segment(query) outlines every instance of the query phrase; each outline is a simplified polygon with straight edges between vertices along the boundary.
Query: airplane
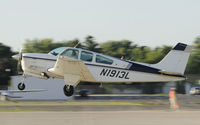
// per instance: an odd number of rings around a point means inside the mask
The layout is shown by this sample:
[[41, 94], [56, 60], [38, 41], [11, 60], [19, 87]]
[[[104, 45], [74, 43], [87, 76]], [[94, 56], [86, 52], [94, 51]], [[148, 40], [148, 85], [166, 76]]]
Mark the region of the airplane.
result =
[[24, 53], [20, 52], [19, 54], [13, 56], [13, 58], [17, 59], [23, 71], [23, 80], [18, 85], [18, 90], [24, 90], [25, 88], [24, 79], [28, 76], [32, 76], [41, 78], [45, 79], [52, 78], [59, 78], [64, 79], [66, 84], [63, 88], [64, 94], [67, 96], [72, 96], [74, 92], [74, 88], [82, 81], [84, 82], [107, 83], [124, 83], [157, 82], [165, 82], [185, 80], [186, 78], [184, 75], [184, 73], [188, 59], [192, 50], [192, 46], [187, 45], [183, 43], [178, 43], [161, 61], [156, 64], [151, 64], [136, 62], [128, 60], [121, 59], [98, 53], [86, 50], [79, 48], [67, 47], [63, 47], [57, 48], [45, 54], [43, 53]]
[[20, 90], [0, 90], [0, 100], [3, 101], [10, 100], [8, 99], [15, 98], [23, 98], [20, 96], [13, 96], [14, 93], [27, 93], [34, 92], [38, 92], [47, 91], [45, 90], [41, 90], [43, 89], [39, 90], [22, 90], [24, 91]]

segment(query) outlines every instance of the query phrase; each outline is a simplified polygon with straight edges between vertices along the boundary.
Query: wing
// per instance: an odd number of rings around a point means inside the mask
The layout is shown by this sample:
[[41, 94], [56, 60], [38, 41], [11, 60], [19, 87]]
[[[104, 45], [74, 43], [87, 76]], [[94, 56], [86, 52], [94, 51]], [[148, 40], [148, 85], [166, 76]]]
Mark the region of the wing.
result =
[[80, 81], [95, 81], [94, 77], [92, 75], [85, 64], [82, 61], [66, 57], [63, 56], [59, 56], [56, 63], [54, 67], [48, 70], [48, 71], [61, 77], [64, 78], [64, 79], [67, 84], [70, 84], [74, 85], [76, 84]]
[[13, 98], [24, 98], [21, 96], [8, 96], [6, 97]]
[[35, 92], [39, 92], [48, 91], [43, 89], [42, 89], [39, 89], [35, 90], [8, 90], [8, 92], [13, 93], [24, 93]]

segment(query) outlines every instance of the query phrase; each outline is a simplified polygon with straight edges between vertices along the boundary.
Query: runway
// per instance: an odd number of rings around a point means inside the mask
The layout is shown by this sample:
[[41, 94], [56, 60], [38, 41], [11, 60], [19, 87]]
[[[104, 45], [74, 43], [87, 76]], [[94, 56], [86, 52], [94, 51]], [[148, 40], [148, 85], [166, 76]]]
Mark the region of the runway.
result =
[[2, 125], [56, 125], [54, 124], [61, 125], [134, 125], [181, 125], [196, 124], [200, 124], [199, 115], [200, 117], [200, 111], [95, 111], [85, 112], [81, 111], [83, 112], [0, 112], [0, 120]]
[[[81, 98], [77, 98], [69, 100], [51, 101], [28, 101], [6, 102], [0, 102], [0, 111], [31, 111], [131, 111], [152, 110], [169, 110], [169, 104], [168, 97], [166, 96], [119, 96], [121, 97], [115, 96], [91, 96], [93, 97]], [[200, 96], [180, 95], [178, 95], [178, 102], [180, 106], [180, 110], [200, 111]]]
[[200, 119], [199, 121], [200, 113], [200, 96], [180, 95], [178, 97], [180, 109], [176, 111], [169, 110], [169, 103], [166, 97], [145, 96], [135, 97], [136, 96], [123, 97], [119, 97], [120, 99], [113, 97], [107, 96], [102, 100], [103, 97], [97, 97], [78, 99], [66, 101], [29, 101], [25, 102], [21, 101], [17, 102], [0, 102], [0, 120], [2, 125], [56, 125], [54, 124], [63, 125], [113, 125], [176, 125], [200, 124]]

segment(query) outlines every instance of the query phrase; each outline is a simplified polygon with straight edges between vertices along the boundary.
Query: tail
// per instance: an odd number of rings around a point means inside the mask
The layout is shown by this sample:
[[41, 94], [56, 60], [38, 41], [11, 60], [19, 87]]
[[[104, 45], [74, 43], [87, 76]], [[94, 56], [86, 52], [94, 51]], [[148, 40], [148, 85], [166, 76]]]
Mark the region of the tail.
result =
[[165, 56], [159, 63], [151, 65], [154, 66], [152, 67], [158, 68], [162, 70], [161, 72], [171, 74], [184, 74], [185, 70], [190, 54], [192, 50], [192, 46], [188, 46], [188, 45], [181, 43], [179, 43]]

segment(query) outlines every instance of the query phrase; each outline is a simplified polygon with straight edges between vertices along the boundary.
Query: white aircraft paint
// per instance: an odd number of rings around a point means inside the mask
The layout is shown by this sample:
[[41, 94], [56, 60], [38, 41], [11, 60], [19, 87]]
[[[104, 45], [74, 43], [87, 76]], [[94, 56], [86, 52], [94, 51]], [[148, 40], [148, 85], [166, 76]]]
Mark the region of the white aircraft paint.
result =
[[[49, 77], [58, 78], [63, 78], [67, 85], [71, 85], [75, 87], [80, 81], [97, 82], [102, 82], [107, 83], [111, 82], [114, 83], [125, 82], [129, 83], [140, 82], [163, 82], [178, 81], [186, 79], [183, 75], [190, 54], [192, 50], [192, 47], [182, 43], [178, 43], [167, 55], [162, 61], [157, 64], [148, 64], [135, 62], [124, 60], [109, 56], [81, 49], [68, 47], [62, 47], [60, 52], [55, 55], [56, 50], [51, 52], [47, 54], [31, 53], [26, 53], [22, 54], [22, 68], [25, 75], [29, 75], [41, 78], [48, 79]], [[84, 52], [89, 54], [94, 56], [90, 61], [83, 61], [81, 56]], [[69, 56], [65, 56], [68, 50], [73, 50], [71, 51], [75, 52], [70, 55], [74, 54], [78, 57], [75, 59]], [[97, 56], [99, 57], [103, 57], [103, 59], [101, 58], [100, 62], [96, 61], [98, 60]], [[17, 59], [17, 54], [13, 57]], [[110, 61], [105, 62], [105, 59], [110, 60]]]

